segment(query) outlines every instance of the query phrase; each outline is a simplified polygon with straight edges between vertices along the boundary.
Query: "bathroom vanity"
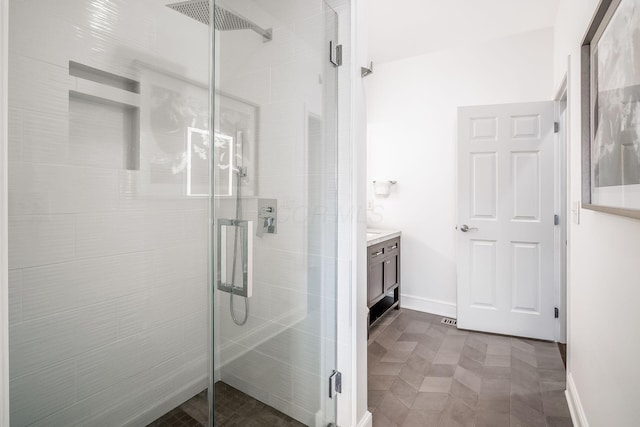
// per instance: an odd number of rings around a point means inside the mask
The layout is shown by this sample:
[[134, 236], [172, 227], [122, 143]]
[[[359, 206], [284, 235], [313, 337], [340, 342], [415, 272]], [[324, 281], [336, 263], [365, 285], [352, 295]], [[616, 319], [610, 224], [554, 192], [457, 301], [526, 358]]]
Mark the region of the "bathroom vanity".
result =
[[400, 259], [401, 253], [400, 246], [401, 232], [394, 230], [378, 230], [368, 229], [367, 234], [367, 248], [368, 270], [367, 282], [368, 290], [369, 327], [373, 326], [385, 313], [392, 309], [398, 309], [400, 305]]

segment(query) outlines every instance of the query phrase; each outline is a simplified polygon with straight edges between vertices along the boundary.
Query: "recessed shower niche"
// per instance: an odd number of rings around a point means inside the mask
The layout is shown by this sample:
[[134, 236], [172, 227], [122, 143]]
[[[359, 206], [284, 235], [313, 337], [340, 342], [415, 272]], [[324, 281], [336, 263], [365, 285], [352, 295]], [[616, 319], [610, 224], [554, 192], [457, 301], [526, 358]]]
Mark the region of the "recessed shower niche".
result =
[[72, 78], [72, 87], [69, 91], [69, 120], [71, 149], [76, 150], [75, 158], [80, 159], [85, 165], [140, 170], [140, 85], [137, 81], [78, 63], [69, 61], [69, 73]]

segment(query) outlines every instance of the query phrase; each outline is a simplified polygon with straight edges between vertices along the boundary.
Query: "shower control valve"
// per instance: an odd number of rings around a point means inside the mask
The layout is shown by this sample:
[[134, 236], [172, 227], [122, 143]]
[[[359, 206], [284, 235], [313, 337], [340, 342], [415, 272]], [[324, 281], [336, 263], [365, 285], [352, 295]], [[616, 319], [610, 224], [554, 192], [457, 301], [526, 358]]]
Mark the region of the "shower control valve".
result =
[[258, 219], [257, 236], [260, 237], [264, 234], [277, 234], [277, 199], [258, 199]]

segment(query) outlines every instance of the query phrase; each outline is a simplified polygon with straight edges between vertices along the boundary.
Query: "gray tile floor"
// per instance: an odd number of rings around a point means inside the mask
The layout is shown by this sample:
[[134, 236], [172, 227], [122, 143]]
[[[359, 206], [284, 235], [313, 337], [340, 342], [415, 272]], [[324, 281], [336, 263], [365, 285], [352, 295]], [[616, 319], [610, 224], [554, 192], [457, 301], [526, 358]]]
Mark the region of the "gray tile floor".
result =
[[480, 427], [563, 427], [572, 425], [565, 397], [565, 370], [557, 345], [553, 343], [465, 331], [440, 323], [443, 317], [402, 309], [389, 313], [370, 333], [368, 350], [369, 390], [369, 409], [373, 414], [373, 427], [394, 426], [446, 427], [453, 426]]

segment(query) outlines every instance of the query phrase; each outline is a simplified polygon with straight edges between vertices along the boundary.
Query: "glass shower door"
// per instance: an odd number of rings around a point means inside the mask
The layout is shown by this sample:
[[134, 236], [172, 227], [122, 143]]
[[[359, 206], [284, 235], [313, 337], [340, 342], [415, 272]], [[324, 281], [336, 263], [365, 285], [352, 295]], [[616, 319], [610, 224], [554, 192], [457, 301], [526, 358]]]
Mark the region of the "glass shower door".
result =
[[178, 406], [206, 390], [209, 384], [210, 291], [209, 264], [210, 184], [209, 169], [192, 164], [189, 153], [209, 158], [211, 32], [209, 26], [185, 16], [166, 6], [170, 1], [148, 0], [10, 0], [9, 130], [10, 408], [11, 427], [127, 426], [162, 425], [178, 416], [207, 424], [206, 398], [203, 410]]
[[321, 0], [290, 0], [285, 2], [268, 0], [227, 1], [217, 0], [215, 13], [225, 20], [215, 24], [215, 88], [213, 148], [214, 318], [214, 394], [213, 416], [216, 425], [224, 425], [232, 420], [240, 425], [295, 425], [326, 426], [336, 421], [336, 399], [330, 397], [329, 379], [336, 365], [337, 159], [337, 68], [330, 60], [330, 46], [337, 43], [337, 14]]
[[[335, 421], [336, 401], [330, 397], [329, 379], [336, 365], [337, 69], [330, 60], [329, 45], [337, 42], [337, 15], [321, 0], [247, 0], [186, 2], [147, 0], [10, 0], [9, 133], [9, 280], [11, 426], [157, 426], [188, 421], [191, 425], [296, 425], [325, 426]], [[209, 25], [215, 14], [216, 31]]]

